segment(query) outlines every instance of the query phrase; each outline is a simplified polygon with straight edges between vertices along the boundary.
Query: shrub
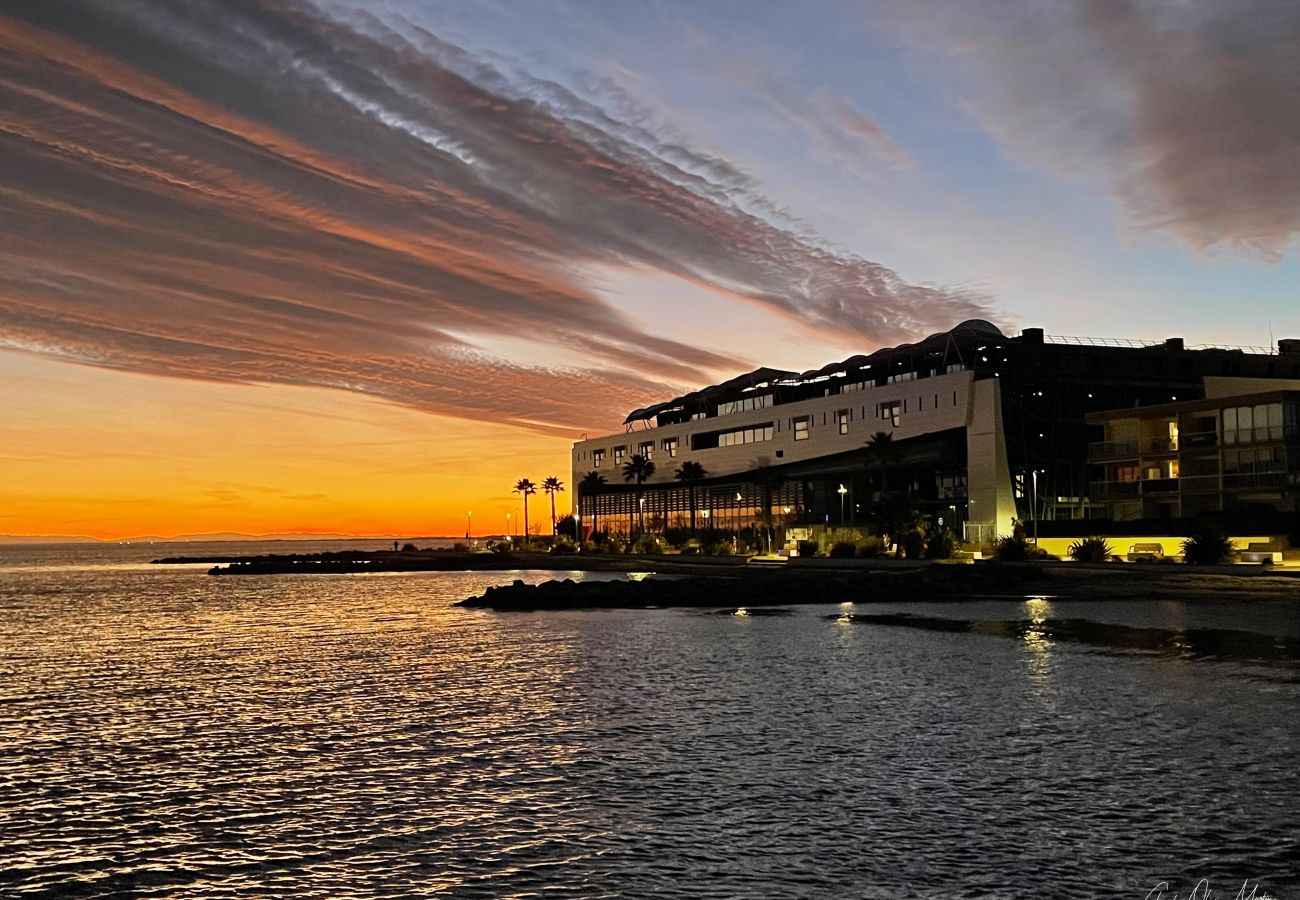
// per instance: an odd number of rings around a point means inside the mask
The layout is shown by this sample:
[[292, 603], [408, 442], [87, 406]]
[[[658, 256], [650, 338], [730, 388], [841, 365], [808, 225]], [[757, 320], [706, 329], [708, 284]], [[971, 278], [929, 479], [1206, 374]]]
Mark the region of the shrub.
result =
[[925, 551], [925, 537], [919, 532], [912, 529], [902, 534], [899, 540], [900, 549], [904, 557], [908, 559], [920, 559]]
[[927, 536], [924, 554], [925, 558], [932, 559], [948, 559], [952, 557], [957, 547], [956, 535], [951, 529], [945, 526], [940, 526], [931, 529]]
[[657, 534], [646, 533], [639, 536], [633, 544], [630, 552], [638, 554], [656, 554], [663, 553], [666, 548], [663, 539]]
[[856, 544], [856, 556], [860, 558], [874, 559], [879, 558], [885, 555], [885, 547], [882, 539], [873, 535], [865, 538]]
[[846, 541], [835, 542], [828, 553], [831, 558], [854, 558], [857, 554], [857, 548], [854, 543]]
[[1185, 562], [1200, 565], [1216, 565], [1231, 561], [1234, 551], [1231, 542], [1227, 536], [1220, 532], [1207, 530], [1198, 533], [1183, 541], [1182, 548]]
[[1093, 563], [1104, 562], [1110, 558], [1113, 552], [1112, 546], [1102, 537], [1085, 537], [1071, 544], [1068, 549], [1069, 556], [1075, 561]]
[[502, 540], [491, 544], [490, 548], [493, 553], [510, 553], [513, 549], [511, 542]]
[[561, 536], [556, 539], [548, 552], [552, 555], [565, 555], [577, 553], [577, 548], [573, 541], [566, 537]]
[[812, 557], [817, 555], [819, 546], [817, 541], [809, 540], [798, 541], [798, 552], [800, 556]]
[[401, 552], [414, 552], [418, 551], [418, 547], [412, 543], [405, 543], [401, 548]]
[[730, 556], [735, 554], [735, 550], [730, 540], [722, 540], [709, 545], [707, 551], [709, 555], [720, 556]]

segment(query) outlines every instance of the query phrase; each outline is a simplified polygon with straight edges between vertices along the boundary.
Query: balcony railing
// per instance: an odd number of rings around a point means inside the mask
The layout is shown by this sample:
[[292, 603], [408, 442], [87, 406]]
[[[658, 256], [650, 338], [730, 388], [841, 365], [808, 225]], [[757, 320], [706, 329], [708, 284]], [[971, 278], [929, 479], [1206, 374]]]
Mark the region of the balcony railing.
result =
[[1249, 490], [1281, 490], [1288, 486], [1289, 478], [1288, 474], [1283, 472], [1273, 472], [1269, 473], [1246, 473], [1226, 474], [1222, 477], [1224, 490], [1234, 491]]
[[1089, 458], [1093, 460], [1123, 458], [1136, 458], [1138, 454], [1138, 442], [1131, 440], [1126, 441], [1111, 441], [1093, 442], [1089, 444]]
[[1282, 425], [1249, 428], [1229, 429], [1224, 429], [1224, 444], [1259, 443], [1273, 441], [1279, 441], [1283, 439], [1284, 431]]
[[1184, 449], [1205, 449], [1217, 447], [1218, 442], [1217, 433], [1212, 431], [1205, 432], [1184, 432], [1180, 434], [1180, 440]]
[[1217, 493], [1220, 489], [1220, 475], [1215, 475], [1182, 476], [1178, 479], [1180, 490], [1184, 493]]
[[1179, 447], [1178, 440], [1167, 437], [1156, 437], [1147, 440], [1145, 446], [1147, 452], [1159, 454], [1176, 453]]
[[1091, 485], [1091, 494], [1095, 497], [1101, 498], [1106, 497], [1136, 497], [1139, 493], [1140, 481], [1094, 481]]

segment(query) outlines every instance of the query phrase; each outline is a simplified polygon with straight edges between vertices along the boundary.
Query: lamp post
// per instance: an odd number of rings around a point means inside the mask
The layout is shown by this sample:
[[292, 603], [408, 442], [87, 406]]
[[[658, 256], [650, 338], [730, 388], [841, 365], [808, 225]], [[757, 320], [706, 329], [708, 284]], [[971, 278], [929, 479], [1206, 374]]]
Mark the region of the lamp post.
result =
[[467, 541], [471, 539], [472, 527], [472, 511], [467, 511], [467, 524], [465, 537]]
[[1038, 518], [1037, 485], [1038, 470], [1034, 468], [1031, 472], [1031, 501], [1032, 507], [1031, 511], [1033, 526], [1033, 536], [1035, 545], [1038, 545]]
[[511, 512], [506, 514], [507, 524], [507, 529], [508, 535], [513, 542], [514, 533], [512, 522], [512, 516]]
[[840, 483], [837, 490], [841, 500], [841, 514], [840, 525], [843, 526], [845, 518], [845, 501], [848, 490], [844, 484]]

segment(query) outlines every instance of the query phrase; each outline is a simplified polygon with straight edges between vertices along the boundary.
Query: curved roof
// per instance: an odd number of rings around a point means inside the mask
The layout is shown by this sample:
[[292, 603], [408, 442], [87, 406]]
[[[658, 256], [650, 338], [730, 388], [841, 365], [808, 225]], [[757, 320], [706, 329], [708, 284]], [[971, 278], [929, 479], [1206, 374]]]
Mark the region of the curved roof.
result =
[[700, 403], [712, 397], [738, 390], [751, 389], [762, 384], [774, 383], [797, 384], [828, 378], [842, 372], [845, 377], [871, 367], [873, 360], [887, 361], [892, 355], [947, 341], [952, 335], [960, 333], [984, 335], [1001, 339], [1006, 337], [997, 326], [983, 319], [968, 319], [946, 332], [937, 332], [915, 342], [880, 348], [869, 354], [858, 354], [845, 359], [799, 373], [765, 367], [759, 368], [716, 385], [705, 387], [668, 401], [634, 410], [624, 420], [624, 425], [653, 418], [663, 412], [680, 408], [690, 403]]

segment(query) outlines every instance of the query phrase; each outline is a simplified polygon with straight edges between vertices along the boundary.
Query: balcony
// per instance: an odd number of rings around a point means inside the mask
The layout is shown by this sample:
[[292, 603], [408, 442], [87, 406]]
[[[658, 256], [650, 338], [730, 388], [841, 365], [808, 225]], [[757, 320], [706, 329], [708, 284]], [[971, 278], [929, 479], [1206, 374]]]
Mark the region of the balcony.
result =
[[1289, 476], [1284, 472], [1270, 472], [1266, 473], [1244, 473], [1224, 474], [1223, 479], [1223, 488], [1227, 491], [1267, 490], [1274, 491], [1283, 490], [1288, 486]]
[[1141, 493], [1145, 495], [1164, 493], [1175, 493], [1179, 491], [1180, 484], [1180, 478], [1145, 479], [1141, 483]]
[[1138, 442], [1131, 440], [1126, 441], [1113, 441], [1091, 442], [1088, 447], [1090, 461], [1096, 461], [1138, 457]]
[[1090, 493], [1093, 498], [1100, 499], [1118, 499], [1139, 496], [1140, 481], [1093, 481], [1090, 487]]
[[1217, 447], [1218, 443], [1217, 433], [1212, 431], [1205, 432], [1183, 432], [1180, 436], [1182, 447], [1187, 450], [1198, 449], [1211, 449]]
[[1180, 488], [1183, 493], [1217, 493], [1220, 489], [1220, 477], [1216, 474], [1210, 475], [1183, 476], [1179, 478]]
[[1158, 454], [1170, 454], [1177, 453], [1179, 448], [1179, 443], [1177, 438], [1163, 437], [1150, 438], [1145, 441], [1144, 448], [1147, 453]]

